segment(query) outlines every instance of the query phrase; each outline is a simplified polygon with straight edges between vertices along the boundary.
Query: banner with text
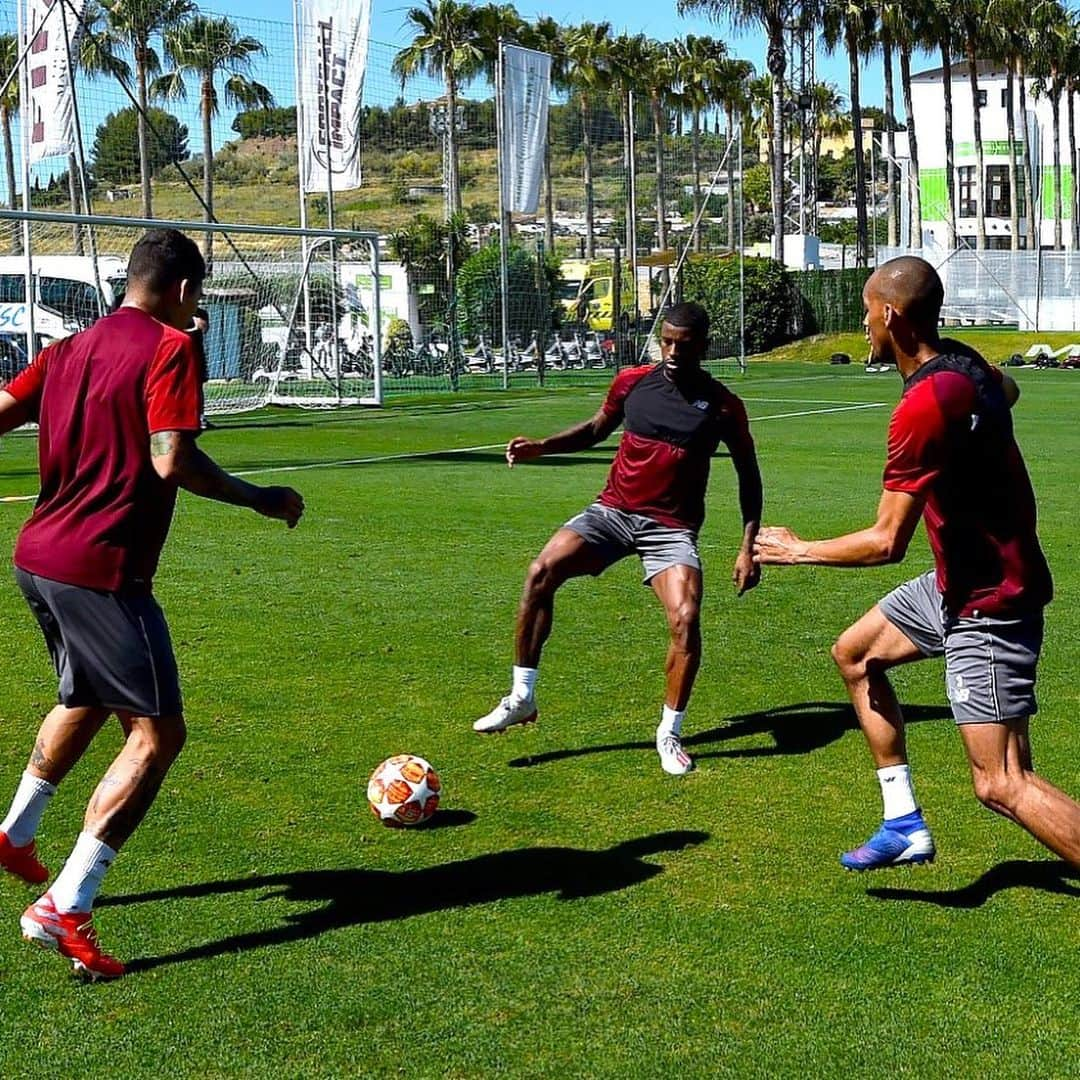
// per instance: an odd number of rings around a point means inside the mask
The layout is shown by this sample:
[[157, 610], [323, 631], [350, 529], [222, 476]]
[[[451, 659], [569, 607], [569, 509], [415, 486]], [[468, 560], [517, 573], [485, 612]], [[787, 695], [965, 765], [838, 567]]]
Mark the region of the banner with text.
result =
[[535, 213], [538, 206], [546, 144], [551, 74], [551, 55], [511, 45], [503, 45], [502, 105], [504, 141], [504, 159], [502, 163], [503, 209], [509, 212]]
[[370, 0], [300, 0], [298, 24], [299, 41], [297, 51], [299, 80], [298, 139], [302, 191], [306, 193], [359, 188], [361, 181], [360, 141], [362, 92], [368, 49], [371, 14]]
[[[25, 61], [28, 67], [28, 161], [33, 164], [45, 158], [68, 154], [74, 151], [73, 122], [73, 99], [68, 59], [69, 37], [72, 54], [76, 52], [80, 26], [78, 19], [85, 7], [85, 0], [76, 0], [74, 6], [78, 16], [69, 8], [60, 11], [59, 0], [26, 0], [26, 39], [32, 43]], [[65, 36], [65, 17], [69, 34]]]

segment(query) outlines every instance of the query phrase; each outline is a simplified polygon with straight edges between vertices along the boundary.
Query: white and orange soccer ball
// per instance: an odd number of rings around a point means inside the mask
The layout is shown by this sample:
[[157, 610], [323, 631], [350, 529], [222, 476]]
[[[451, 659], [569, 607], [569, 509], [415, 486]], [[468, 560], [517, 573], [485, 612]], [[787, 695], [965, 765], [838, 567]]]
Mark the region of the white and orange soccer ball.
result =
[[433, 767], [425, 759], [409, 754], [400, 754], [389, 758], [378, 766], [368, 782], [367, 796], [372, 812], [387, 826], [412, 826], [429, 820], [438, 807], [442, 782]]

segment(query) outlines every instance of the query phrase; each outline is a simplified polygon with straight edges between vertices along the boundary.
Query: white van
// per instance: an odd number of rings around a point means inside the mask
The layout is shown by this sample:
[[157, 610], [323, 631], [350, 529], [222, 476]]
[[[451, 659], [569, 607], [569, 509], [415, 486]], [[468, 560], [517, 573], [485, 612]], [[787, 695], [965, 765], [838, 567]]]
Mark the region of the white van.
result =
[[[61, 255], [42, 255], [33, 257], [35, 317], [38, 307], [44, 307], [60, 316], [69, 333], [88, 327], [101, 315], [114, 309], [123, 296], [126, 279], [126, 260], [115, 256], [97, 256], [97, 274], [91, 256]], [[0, 256], [0, 304], [26, 304], [25, 283], [26, 260], [24, 255]]]

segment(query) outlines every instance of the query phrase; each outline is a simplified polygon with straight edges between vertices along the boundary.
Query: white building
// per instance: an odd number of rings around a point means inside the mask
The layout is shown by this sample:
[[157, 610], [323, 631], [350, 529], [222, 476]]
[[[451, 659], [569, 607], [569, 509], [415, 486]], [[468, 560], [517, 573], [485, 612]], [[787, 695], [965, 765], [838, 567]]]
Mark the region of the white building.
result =
[[[983, 197], [985, 201], [987, 247], [999, 249], [1011, 248], [1009, 153], [1007, 121], [1007, 73], [1002, 63], [978, 61], [978, 92], [984, 155]], [[921, 203], [924, 247], [946, 246], [946, 174], [944, 124], [943, 68], [938, 67], [912, 77], [912, 105], [918, 145]], [[954, 63], [951, 72], [955, 158], [954, 193], [957, 233], [973, 247], [975, 243], [977, 192], [972, 96], [967, 63]], [[1054, 208], [1053, 125], [1050, 99], [1035, 94], [1032, 80], [1027, 80], [1026, 121], [1031, 152], [1037, 228], [1041, 231], [1041, 247], [1054, 246]], [[1060, 107], [1060, 144], [1062, 199], [1062, 242], [1067, 249], [1072, 247], [1072, 214], [1075, 149], [1068, 144], [1067, 102], [1063, 96]], [[1024, 210], [1022, 138], [1018, 80], [1014, 80], [1015, 145], [1019, 180], [1020, 248], [1029, 248], [1027, 220]], [[901, 134], [897, 141], [897, 158], [907, 158], [907, 139]]]

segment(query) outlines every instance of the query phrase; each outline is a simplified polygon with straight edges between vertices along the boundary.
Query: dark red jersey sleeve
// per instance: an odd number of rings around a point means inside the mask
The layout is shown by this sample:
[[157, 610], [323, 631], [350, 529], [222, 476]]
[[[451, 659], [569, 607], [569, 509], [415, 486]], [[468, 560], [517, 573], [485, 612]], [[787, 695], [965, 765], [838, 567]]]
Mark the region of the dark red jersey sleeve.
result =
[[651, 365], [643, 365], [624, 369], [617, 374], [611, 384], [602, 406], [602, 410], [608, 417], [622, 417], [625, 400], [637, 382], [652, 370]]
[[166, 333], [162, 337], [154, 357], [147, 370], [145, 389], [146, 413], [149, 433], [169, 430], [199, 431], [201, 427], [202, 399], [201, 366], [196, 347], [189, 335], [180, 333]]
[[39, 351], [32, 363], [2, 388], [21, 403], [28, 405], [33, 416], [37, 416], [43, 389], [46, 370], [50, 353], [57, 348], [55, 343]]
[[736, 395], [727, 390], [723, 407], [724, 424], [722, 438], [734, 459], [745, 457], [754, 452], [754, 444], [750, 429], [748, 416], [744, 402]]

